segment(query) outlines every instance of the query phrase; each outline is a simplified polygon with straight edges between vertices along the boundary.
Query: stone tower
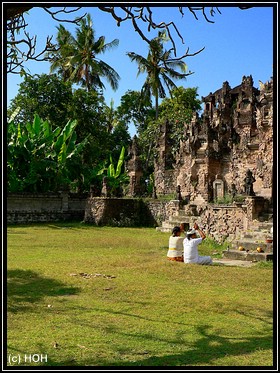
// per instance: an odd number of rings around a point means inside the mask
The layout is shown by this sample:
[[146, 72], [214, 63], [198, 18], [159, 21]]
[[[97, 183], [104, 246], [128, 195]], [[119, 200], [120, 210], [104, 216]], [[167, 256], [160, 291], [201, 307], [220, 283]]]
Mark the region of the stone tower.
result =
[[128, 160], [126, 168], [130, 179], [129, 190], [129, 195], [134, 197], [142, 194], [143, 190], [143, 186], [142, 181], [143, 172], [142, 163], [139, 156], [139, 149], [137, 141], [137, 136], [135, 135], [131, 143], [128, 154], [130, 159]]

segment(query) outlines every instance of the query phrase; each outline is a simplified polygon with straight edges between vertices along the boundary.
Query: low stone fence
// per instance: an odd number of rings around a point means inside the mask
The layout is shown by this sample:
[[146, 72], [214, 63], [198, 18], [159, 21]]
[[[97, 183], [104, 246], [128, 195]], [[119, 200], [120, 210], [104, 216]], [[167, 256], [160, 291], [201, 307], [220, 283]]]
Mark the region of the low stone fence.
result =
[[[9, 194], [7, 200], [7, 223], [14, 223], [50, 222], [55, 221], [83, 221], [88, 224], [127, 227], [139, 226], [154, 227], [161, 226], [164, 221], [168, 221], [170, 217], [178, 215], [182, 210], [179, 201], [163, 201], [158, 199], [114, 198], [92, 197], [88, 195], [78, 195], [65, 192], [60, 193], [38, 194]], [[221, 205], [207, 204], [203, 206], [198, 206], [189, 204], [185, 206], [185, 217], [190, 220], [186, 222], [198, 221], [206, 231], [208, 235], [219, 241], [226, 239], [231, 239], [237, 236], [239, 232], [247, 229], [257, 217], [264, 205], [264, 199], [257, 197], [249, 197], [242, 203], [236, 203], [232, 205]]]
[[226, 239], [232, 240], [239, 232], [243, 230], [246, 224], [247, 218], [246, 213], [244, 209], [240, 203], [235, 205], [207, 205], [200, 215], [200, 219], [202, 224], [206, 231], [207, 235], [213, 238], [218, 241], [222, 242]]
[[168, 210], [166, 206], [169, 202], [161, 202], [157, 200], [146, 200], [134, 198], [129, 199], [127, 198], [113, 198], [92, 197], [88, 198], [86, 203], [84, 221], [87, 223], [92, 223], [96, 225], [123, 226], [123, 227], [140, 226], [155, 227], [162, 223], [163, 220], [167, 218], [168, 214]]
[[88, 195], [80, 195], [64, 192], [59, 193], [33, 194], [26, 193], [18, 194], [8, 194], [7, 199], [7, 223], [16, 223], [14, 224], [23, 223], [41, 222], [62, 221], [82, 221], [84, 217], [85, 206]]
[[81, 221], [98, 225], [125, 226], [145, 226], [154, 227], [159, 225], [173, 213], [173, 208], [168, 201], [151, 200], [147, 200], [132, 198], [113, 198], [91, 197], [87, 194], [83, 195], [78, 195], [73, 193], [62, 192], [58, 193], [34, 194], [25, 193], [17, 194], [8, 194], [7, 199], [7, 223], [19, 224], [41, 222], [66, 221]]

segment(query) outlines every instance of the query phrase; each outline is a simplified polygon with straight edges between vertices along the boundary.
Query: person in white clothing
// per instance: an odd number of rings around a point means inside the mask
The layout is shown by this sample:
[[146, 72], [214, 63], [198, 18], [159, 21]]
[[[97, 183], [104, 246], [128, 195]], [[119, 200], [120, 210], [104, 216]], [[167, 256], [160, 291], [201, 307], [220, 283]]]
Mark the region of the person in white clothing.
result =
[[175, 226], [172, 231], [172, 234], [169, 239], [169, 248], [167, 254], [167, 259], [173, 261], [183, 262], [183, 243], [184, 237], [180, 237], [181, 233], [182, 232], [180, 227], [179, 226]]
[[[195, 223], [193, 229], [187, 231], [187, 235], [183, 242], [184, 252], [183, 257], [184, 255], [184, 262], [186, 263], [207, 264], [212, 264], [212, 258], [209, 256], [200, 256], [198, 252], [198, 246], [206, 237], [205, 233], [198, 227], [197, 223]], [[200, 236], [201, 237], [197, 237], [196, 231], [197, 232], [198, 232]]]

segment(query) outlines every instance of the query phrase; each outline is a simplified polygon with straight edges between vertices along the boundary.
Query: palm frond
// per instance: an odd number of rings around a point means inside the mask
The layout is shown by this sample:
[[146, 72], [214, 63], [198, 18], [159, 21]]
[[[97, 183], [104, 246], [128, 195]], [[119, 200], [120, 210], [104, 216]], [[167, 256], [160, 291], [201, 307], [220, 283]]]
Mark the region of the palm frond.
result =
[[104, 44], [102, 50], [101, 49], [100, 53], [104, 53], [109, 50], [118, 46], [119, 44], [119, 39], [114, 39], [113, 41], [108, 43]]
[[100, 60], [98, 64], [98, 65], [100, 69], [101, 76], [103, 76], [109, 82], [111, 86], [114, 91], [118, 89], [118, 83], [120, 79], [120, 77], [119, 75], [113, 68], [103, 61]]

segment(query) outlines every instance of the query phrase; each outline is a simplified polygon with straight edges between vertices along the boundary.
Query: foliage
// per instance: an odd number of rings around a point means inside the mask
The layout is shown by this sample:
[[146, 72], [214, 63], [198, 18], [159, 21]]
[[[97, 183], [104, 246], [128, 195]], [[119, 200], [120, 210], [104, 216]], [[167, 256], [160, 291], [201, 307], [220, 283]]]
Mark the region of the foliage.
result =
[[113, 90], [117, 90], [120, 77], [115, 70], [97, 56], [112, 48], [117, 46], [119, 41], [116, 39], [109, 43], [105, 43], [105, 37], [101, 36], [96, 40], [91, 18], [90, 14], [87, 14], [86, 18], [81, 19], [79, 23], [79, 28], [77, 28], [75, 38], [61, 23], [58, 29], [57, 40], [58, 46], [57, 50], [47, 54], [51, 64], [51, 72], [56, 71], [63, 76], [64, 80], [69, 80], [75, 83], [80, 84], [89, 91], [92, 89], [102, 91], [105, 87], [101, 79], [104, 78], [108, 81]]
[[225, 194], [224, 197], [220, 197], [215, 201], [214, 202], [218, 204], [232, 204], [234, 202], [238, 202], [240, 203], [245, 201], [246, 196], [242, 195], [237, 195], [233, 196], [229, 194]]
[[124, 163], [125, 159], [125, 150], [124, 146], [123, 146], [120, 153], [118, 161], [116, 166], [114, 166], [113, 160], [111, 154], [110, 157], [110, 163], [108, 167], [102, 167], [100, 171], [99, 170], [98, 175], [102, 175], [105, 171], [106, 173], [106, 179], [108, 183], [109, 188], [111, 196], [120, 196], [122, 195], [121, 191], [121, 187], [125, 185], [129, 180], [129, 178], [126, 172], [127, 171], [122, 172], [122, 167]]
[[[30, 76], [25, 78], [23, 83], [21, 83], [19, 93], [12, 101], [8, 110], [8, 117], [11, 117], [17, 109], [17, 114], [13, 119], [15, 126], [19, 125], [24, 129], [26, 122], [33, 122], [34, 112], [41, 118], [47, 118], [47, 121], [52, 128], [63, 127], [65, 122], [71, 119], [77, 121], [77, 125], [75, 130], [77, 137], [77, 142], [83, 142], [86, 137], [87, 141], [83, 149], [81, 156], [73, 158], [69, 167], [71, 174], [72, 185], [74, 189], [81, 192], [89, 191], [91, 185], [95, 185], [97, 190], [101, 190], [101, 178], [97, 176], [97, 169], [99, 170], [101, 165], [111, 154], [114, 161], [117, 161], [122, 146], [127, 147], [130, 141], [127, 125], [119, 119], [108, 134], [108, 127], [112, 117], [109, 115], [110, 111], [104, 101], [104, 96], [92, 90], [88, 92], [82, 89], [71, 90], [71, 85], [55, 75], [42, 74], [38, 76]], [[112, 111], [114, 116], [115, 110]]]
[[147, 128], [139, 134], [139, 144], [141, 151], [140, 158], [144, 167], [144, 172], [145, 176], [147, 176], [154, 171], [154, 161], [156, 141], [160, 135], [160, 130], [159, 132], [160, 125], [159, 121], [151, 120], [147, 124]]
[[46, 119], [53, 127], [61, 126], [72, 117], [71, 113], [72, 107], [74, 104], [71, 86], [70, 82], [65, 82], [60, 78], [53, 74], [40, 74], [42, 75], [26, 76], [19, 87], [18, 93], [9, 106], [7, 114], [9, 118], [17, 108], [21, 108], [14, 120], [15, 124], [21, 123], [22, 124], [33, 121], [34, 113], [37, 113], [40, 117]]
[[155, 117], [155, 113], [152, 107], [152, 103], [150, 99], [145, 102], [141, 93], [142, 92], [129, 90], [121, 98], [120, 105], [117, 107], [116, 114], [119, 119], [124, 121], [128, 123], [132, 122], [135, 126], [139, 134], [146, 129], [149, 121]]
[[180, 142], [186, 139], [186, 129], [190, 123], [193, 116], [197, 111], [201, 110], [201, 101], [197, 99], [198, 94], [197, 91], [198, 88], [187, 88], [179, 87], [171, 90], [171, 97], [163, 99], [160, 105], [159, 109], [160, 113], [159, 116], [159, 120], [164, 121], [168, 121], [168, 131], [171, 133], [170, 138], [172, 142], [172, 153], [175, 157], [176, 152], [179, 150]]
[[238, 203], [244, 202], [244, 201], [246, 197], [245, 195], [238, 194], [234, 196], [233, 199], [234, 202], [240, 202]]
[[226, 194], [222, 197], [218, 197], [214, 202], [218, 204], [231, 204], [233, 201], [233, 199], [231, 195], [230, 194]]
[[8, 192], [44, 192], [61, 190], [61, 188], [68, 188], [71, 181], [71, 175], [69, 172], [69, 162], [79, 156], [85, 145], [86, 139], [80, 143], [76, 143], [77, 136], [74, 130], [77, 124], [77, 121], [68, 121], [62, 130], [58, 126], [54, 131], [48, 121], [44, 121], [35, 113], [33, 123], [28, 123], [24, 126], [19, 123], [17, 127], [13, 121], [9, 122], [7, 131], [8, 139], [7, 155], [8, 187]]
[[153, 197], [154, 186], [155, 188], [155, 182], [154, 173], [152, 173], [148, 176], [150, 177], [147, 179], [146, 187], [147, 191], [147, 195], [151, 197], [152, 195]]
[[[145, 101], [150, 99], [152, 94], [155, 98], [155, 108], [156, 112], [155, 119], [158, 119], [158, 110], [159, 98], [165, 98], [166, 96], [165, 85], [169, 92], [176, 87], [176, 86], [173, 80], [182, 80], [192, 73], [188, 72], [186, 63], [181, 60], [172, 58], [172, 50], [166, 51], [163, 46], [163, 43], [169, 40], [165, 31], [160, 31], [158, 36], [151, 40], [149, 47], [149, 52], [147, 58], [144, 57], [133, 52], [128, 52], [127, 54], [132, 61], [136, 61], [138, 65], [138, 75], [144, 72], [147, 76], [141, 91], [141, 93]], [[182, 72], [180, 73], [175, 70], [179, 68]]]
[[[237, 367], [248, 369], [273, 367], [273, 287], [274, 279], [272, 267], [242, 267], [186, 265], [182, 263], [170, 262], [166, 258], [169, 234], [159, 232], [151, 228], [121, 228], [95, 227], [78, 223], [52, 223], [27, 226], [8, 226], [7, 301], [7, 354], [21, 356], [38, 351], [49, 358], [47, 362], [21, 362], [23, 368], [69, 367], [134, 367], [138, 370], [143, 367], [178, 367], [188, 369], [206, 367], [231, 369]], [[211, 255], [213, 250], [205, 248], [201, 255]], [[11, 364], [8, 369], [15, 369], [19, 364]]]

